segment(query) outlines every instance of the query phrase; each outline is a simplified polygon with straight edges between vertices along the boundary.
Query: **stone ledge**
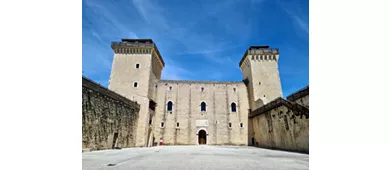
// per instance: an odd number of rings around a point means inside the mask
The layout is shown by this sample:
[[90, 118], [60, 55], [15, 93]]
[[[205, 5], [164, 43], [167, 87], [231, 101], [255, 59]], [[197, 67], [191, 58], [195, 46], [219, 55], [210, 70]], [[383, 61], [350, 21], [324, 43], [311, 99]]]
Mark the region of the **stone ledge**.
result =
[[286, 97], [287, 99], [288, 100], [293, 101], [295, 100], [303, 97], [309, 95], [309, 86], [307, 86], [293, 93]]
[[82, 77], [82, 86], [86, 88], [94, 91], [109, 97], [117, 101], [119, 101], [131, 106], [136, 109], [136, 112], [138, 112], [140, 108], [140, 105], [137, 103], [126, 98], [104, 87], [89, 79], [83, 76]]
[[191, 83], [196, 84], [243, 84], [243, 82], [241, 81], [233, 82], [235, 81], [225, 81], [227, 82], [221, 81], [209, 81], [187, 80], [160, 80], [159, 83], [184, 83], [193, 84]]
[[302, 114], [306, 116], [306, 118], [309, 118], [309, 110], [308, 108], [294, 102], [286, 100], [280, 97], [263, 106], [253, 111], [249, 114], [249, 118], [252, 118], [256, 116], [267, 112], [273, 109], [283, 105], [292, 110], [296, 113], [298, 114]]

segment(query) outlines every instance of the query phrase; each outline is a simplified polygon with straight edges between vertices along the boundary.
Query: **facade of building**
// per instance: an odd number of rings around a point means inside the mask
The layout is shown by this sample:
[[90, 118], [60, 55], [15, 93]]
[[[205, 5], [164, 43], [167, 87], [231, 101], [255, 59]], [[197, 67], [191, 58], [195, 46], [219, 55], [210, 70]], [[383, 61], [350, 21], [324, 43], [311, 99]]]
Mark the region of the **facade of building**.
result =
[[[200, 144], [213, 145], [238, 145], [275, 146], [277, 145], [267, 145], [268, 141], [254, 134], [262, 133], [258, 128], [263, 127], [256, 118], [268, 109], [263, 108], [283, 97], [278, 66], [279, 50], [268, 46], [251, 46], [245, 51], [239, 64], [243, 77], [243, 81], [235, 82], [186, 81], [182, 80], [161, 80], [161, 74], [165, 64], [163, 59], [155, 43], [150, 39], [123, 39], [119, 42], [112, 42], [111, 46], [114, 54], [108, 89], [132, 101], [136, 102], [139, 106], [136, 127], [132, 133], [136, 147], [144, 147], [156, 145], [161, 139], [165, 145], [196, 145]], [[289, 100], [290, 105], [296, 103]], [[278, 109], [274, 107], [270, 109]]]

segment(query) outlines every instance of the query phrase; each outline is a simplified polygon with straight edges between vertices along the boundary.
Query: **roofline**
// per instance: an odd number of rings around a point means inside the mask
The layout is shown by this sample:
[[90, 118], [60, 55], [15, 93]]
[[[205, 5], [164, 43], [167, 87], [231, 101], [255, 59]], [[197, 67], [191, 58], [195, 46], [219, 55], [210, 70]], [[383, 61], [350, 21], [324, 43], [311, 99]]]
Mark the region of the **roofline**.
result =
[[140, 105], [135, 101], [133, 101], [103, 86], [86, 77], [83, 74], [82, 79], [82, 86], [92, 90], [96, 92], [101, 94], [104, 93], [104, 95], [113, 99], [119, 102], [122, 102], [128, 105], [133, 106], [134, 106], [135, 109], [139, 111], [140, 107]]
[[246, 50], [239, 63], [239, 67], [241, 68], [241, 66], [245, 59], [250, 49], [251, 50], [253, 48], [257, 49], [260, 48], [264, 49], [268, 49], [271, 47], [268, 45], [258, 45], [256, 46], [251, 46]]
[[120, 40], [123, 42], [128, 41], [150, 41], [151, 45], [152, 43], [154, 48], [155, 48], [159, 58], [161, 60], [163, 67], [165, 67], [165, 63], [162, 57], [156, 44], [153, 40], [153, 39], [148, 38], [138, 39], [125, 38]]
[[204, 80], [206, 81], [198, 80], [159, 80], [159, 83], [183, 83], [204, 84], [241, 84], [244, 82], [240, 81], [208, 81]]
[[308, 85], [303, 88], [291, 94], [286, 97], [287, 100], [291, 100], [291, 101], [299, 98], [303, 96], [309, 95], [309, 85]]
[[254, 117], [265, 113], [275, 108], [279, 107], [283, 105], [294, 111], [294, 114], [302, 114], [306, 116], [306, 118], [309, 118], [309, 108], [306, 107], [291, 101], [286, 100], [280, 97], [276, 99], [257, 109], [253, 111], [249, 114], [249, 118], [253, 118]]

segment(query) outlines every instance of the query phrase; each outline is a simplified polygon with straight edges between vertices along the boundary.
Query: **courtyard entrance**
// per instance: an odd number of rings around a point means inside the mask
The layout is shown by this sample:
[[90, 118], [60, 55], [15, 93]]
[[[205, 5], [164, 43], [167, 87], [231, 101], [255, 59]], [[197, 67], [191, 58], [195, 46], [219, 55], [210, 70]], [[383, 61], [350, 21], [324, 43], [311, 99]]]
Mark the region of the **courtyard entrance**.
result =
[[204, 130], [200, 130], [198, 134], [198, 143], [201, 145], [205, 145], [207, 140], [207, 138], [206, 131]]

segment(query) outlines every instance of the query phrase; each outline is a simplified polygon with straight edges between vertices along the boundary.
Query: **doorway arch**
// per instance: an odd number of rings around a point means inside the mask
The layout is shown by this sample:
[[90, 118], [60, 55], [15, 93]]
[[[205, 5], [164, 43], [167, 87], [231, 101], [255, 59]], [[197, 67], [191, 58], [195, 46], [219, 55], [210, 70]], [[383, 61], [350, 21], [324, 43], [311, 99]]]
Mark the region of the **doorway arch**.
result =
[[206, 145], [208, 142], [207, 136], [208, 136], [207, 130], [203, 128], [199, 129], [198, 132], [197, 137], [198, 135], [197, 141], [198, 145]]

